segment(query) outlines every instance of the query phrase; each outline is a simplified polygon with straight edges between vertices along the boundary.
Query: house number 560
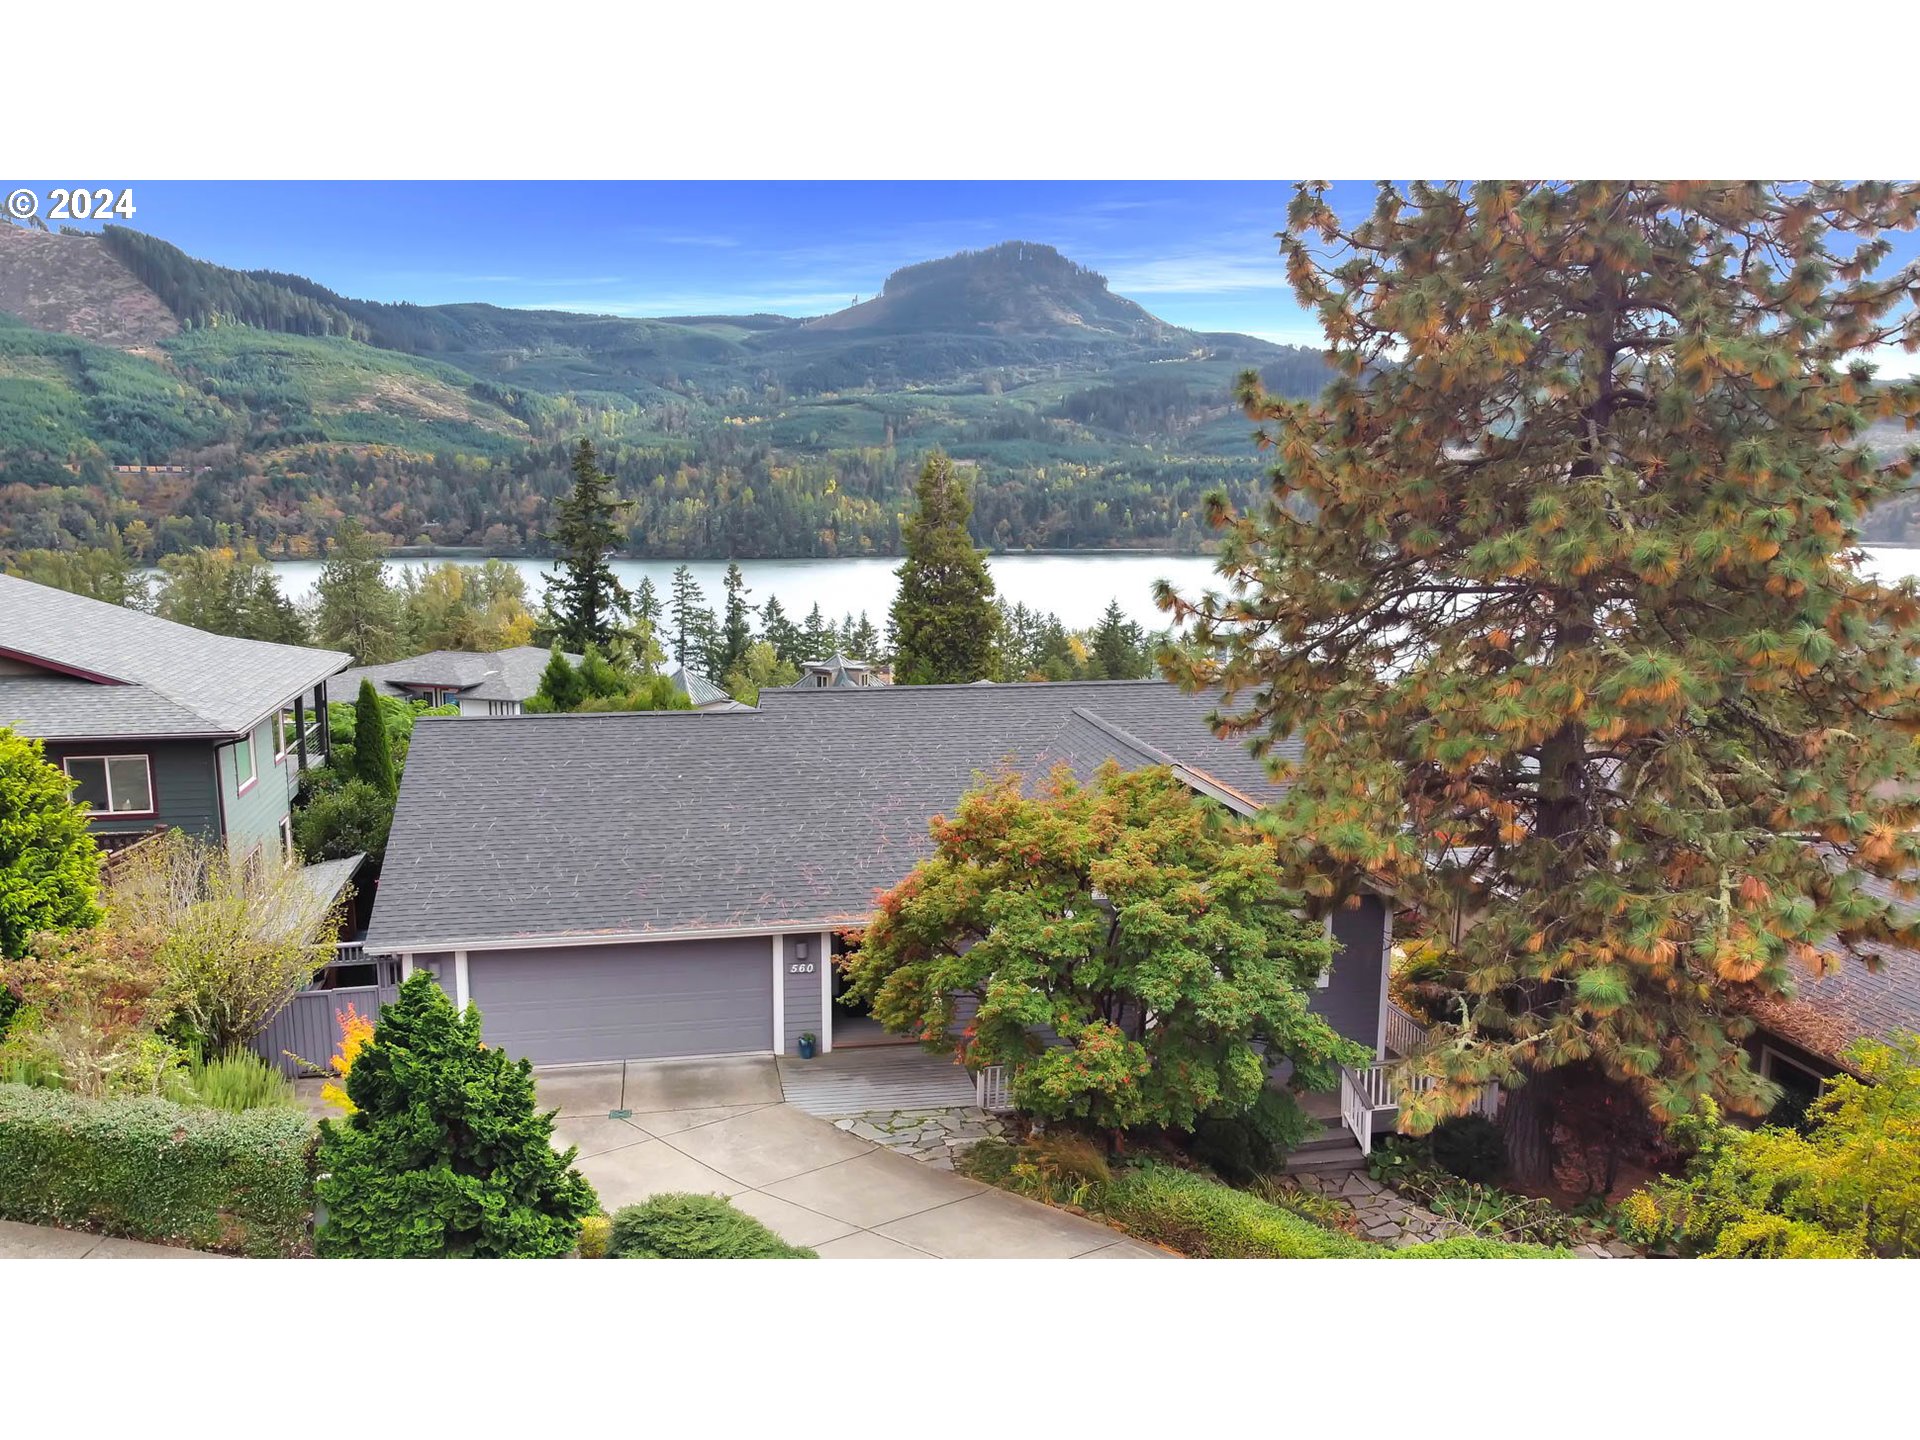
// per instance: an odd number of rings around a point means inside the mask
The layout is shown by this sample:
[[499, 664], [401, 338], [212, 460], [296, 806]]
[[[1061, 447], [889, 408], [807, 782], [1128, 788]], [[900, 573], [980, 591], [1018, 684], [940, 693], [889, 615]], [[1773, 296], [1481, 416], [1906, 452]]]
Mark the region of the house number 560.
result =
[[811, 962], [799, 962], [790, 964], [790, 973], [813, 973], [815, 969], [815, 964]]

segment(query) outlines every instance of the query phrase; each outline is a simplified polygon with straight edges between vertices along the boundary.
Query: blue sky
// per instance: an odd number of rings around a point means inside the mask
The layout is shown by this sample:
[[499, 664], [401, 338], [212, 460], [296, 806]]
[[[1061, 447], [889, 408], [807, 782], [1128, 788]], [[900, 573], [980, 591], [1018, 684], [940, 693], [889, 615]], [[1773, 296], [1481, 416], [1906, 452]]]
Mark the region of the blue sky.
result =
[[[227, 183], [134, 181], [135, 225], [217, 264], [297, 272], [355, 298], [426, 303], [468, 301], [641, 316], [714, 312], [824, 313], [876, 292], [889, 272], [906, 264], [1013, 239], [1045, 242], [1109, 277], [1112, 287], [1171, 322], [1199, 329], [1244, 331], [1291, 343], [1318, 343], [1318, 332], [1292, 301], [1274, 239], [1292, 192], [1287, 183], [915, 182], [634, 182]], [[1371, 186], [1347, 187], [1360, 207], [1371, 202]]]
[[[1319, 344], [1319, 328], [1293, 302], [1275, 240], [1292, 193], [1291, 182], [141, 182], [134, 182], [135, 225], [214, 263], [297, 272], [354, 298], [425, 303], [465, 301], [637, 316], [718, 313], [821, 314], [877, 292], [887, 273], [906, 264], [1013, 239], [1044, 242], [1107, 276], [1112, 288], [1171, 322], [1196, 329], [1242, 331], [1285, 343]], [[1371, 182], [1341, 182], [1332, 193], [1342, 215], [1357, 218], [1373, 204]], [[1894, 234], [1891, 267], [1920, 255], [1920, 236]], [[1888, 355], [1884, 373], [1913, 373], [1915, 357]]]

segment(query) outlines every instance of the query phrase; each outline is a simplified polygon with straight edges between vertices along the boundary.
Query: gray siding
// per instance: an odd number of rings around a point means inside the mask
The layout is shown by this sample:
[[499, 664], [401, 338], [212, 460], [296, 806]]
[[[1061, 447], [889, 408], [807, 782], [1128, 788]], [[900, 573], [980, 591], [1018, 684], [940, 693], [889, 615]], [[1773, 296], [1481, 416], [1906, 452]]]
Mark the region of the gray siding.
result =
[[1338, 909], [1333, 916], [1334, 961], [1328, 987], [1310, 991], [1310, 1009], [1326, 1018], [1336, 1030], [1374, 1050], [1378, 1046], [1383, 1009], [1383, 965], [1389, 916], [1384, 904], [1377, 896], [1365, 895], [1357, 907]]
[[141, 833], [163, 825], [211, 842], [220, 838], [220, 817], [212, 743], [205, 741], [114, 740], [53, 742], [45, 746], [46, 759], [58, 766], [68, 756], [145, 755], [149, 761], [156, 811], [155, 815], [121, 818], [97, 811], [90, 825], [95, 834]]
[[[782, 936], [781, 977], [783, 988], [783, 1053], [798, 1055], [798, 1039], [802, 1033], [811, 1032], [822, 1045], [826, 1043], [821, 1002], [824, 976], [830, 976], [829, 959], [822, 952], [822, 936], [817, 933]], [[795, 965], [814, 967], [796, 973]], [[804, 960], [797, 952], [802, 946], [806, 952]]]

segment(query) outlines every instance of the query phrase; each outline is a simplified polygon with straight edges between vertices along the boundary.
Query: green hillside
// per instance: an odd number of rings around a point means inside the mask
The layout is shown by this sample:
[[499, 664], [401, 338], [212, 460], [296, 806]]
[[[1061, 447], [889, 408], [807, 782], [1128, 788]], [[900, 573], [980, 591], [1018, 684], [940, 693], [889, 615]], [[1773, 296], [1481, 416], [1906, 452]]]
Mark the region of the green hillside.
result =
[[[1281, 393], [1313, 394], [1328, 376], [1319, 353], [1169, 326], [1051, 247], [1014, 242], [902, 268], [872, 300], [811, 321], [761, 315], [637, 319], [468, 304], [424, 306], [356, 301], [303, 276], [211, 266], [154, 237], [116, 226], [97, 236], [32, 236], [0, 226], [0, 299], [32, 314], [36, 330], [9, 321], [0, 333], [0, 485], [39, 487], [0, 521], [0, 545], [77, 539], [140, 519], [164, 548], [247, 536], [272, 551], [310, 552], [351, 512], [393, 542], [537, 550], [544, 542], [547, 506], [565, 485], [567, 447], [582, 434], [596, 441], [632, 501], [630, 543], [637, 552], [674, 555], [894, 553], [910, 475], [934, 446], [970, 464], [981, 542], [1001, 547], [1198, 546], [1201, 496], [1216, 483], [1247, 494], [1261, 471], [1231, 397], [1235, 375], [1254, 367]], [[183, 463], [198, 477], [190, 486], [123, 489], [101, 478], [126, 462]], [[145, 337], [127, 353], [82, 340], [81, 334]]]

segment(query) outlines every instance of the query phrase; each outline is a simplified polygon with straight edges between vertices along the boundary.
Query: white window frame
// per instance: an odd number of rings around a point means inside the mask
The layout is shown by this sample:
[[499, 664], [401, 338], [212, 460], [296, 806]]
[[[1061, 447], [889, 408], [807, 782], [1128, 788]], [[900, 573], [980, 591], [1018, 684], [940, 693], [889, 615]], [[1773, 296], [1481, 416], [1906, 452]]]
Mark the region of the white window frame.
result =
[[[234, 756], [234, 767], [237, 786], [236, 795], [245, 795], [258, 781], [258, 769], [254, 735], [250, 734], [232, 742], [229, 748]], [[241, 781], [238, 766], [239, 754], [241, 745], [245, 745], [249, 766], [249, 773], [245, 779]]]
[[291, 824], [291, 815], [281, 817], [278, 827], [282, 843], [283, 859], [291, 865], [295, 857], [293, 835]]
[[280, 709], [272, 722], [275, 728], [275, 745], [274, 764], [283, 765], [289, 754], [293, 753], [297, 731], [297, 724], [293, 707], [287, 706]]
[[1776, 1065], [1788, 1067], [1813, 1081], [1817, 1087], [1825, 1086], [1831, 1077], [1823, 1075], [1763, 1041], [1760, 1047], [1761, 1057], [1760, 1072], [1763, 1078], [1778, 1082], [1778, 1077], [1771, 1072]]
[[[70, 766], [73, 761], [99, 761], [103, 768], [102, 781], [108, 797], [107, 809], [91, 811], [91, 818], [129, 818], [155, 815], [157, 807], [150, 755], [143, 753], [108, 755], [75, 755], [67, 757], [62, 761], [63, 772], [73, 779]], [[113, 794], [111, 761], [140, 760], [145, 770], [148, 805], [144, 810], [116, 810], [112, 803]]]

